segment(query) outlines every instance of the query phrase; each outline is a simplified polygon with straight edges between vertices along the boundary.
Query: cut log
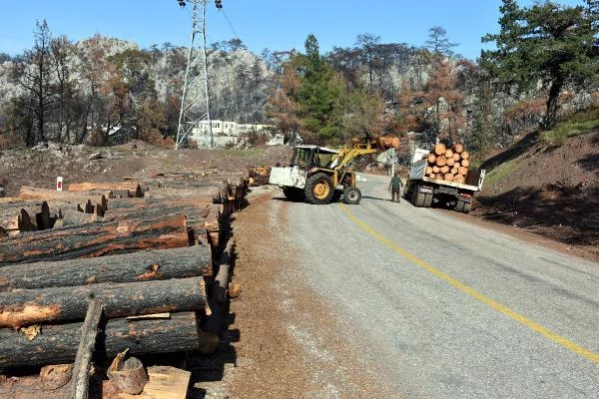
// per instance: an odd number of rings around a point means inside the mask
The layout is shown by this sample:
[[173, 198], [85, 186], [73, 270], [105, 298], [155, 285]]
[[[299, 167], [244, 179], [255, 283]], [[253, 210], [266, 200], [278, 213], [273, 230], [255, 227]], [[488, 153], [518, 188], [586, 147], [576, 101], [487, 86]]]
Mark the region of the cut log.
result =
[[451, 158], [453, 159], [454, 152], [450, 149], [447, 149], [445, 153], [445, 157], [448, 159]]
[[443, 156], [438, 156], [436, 159], [436, 165], [440, 167], [441, 167], [445, 166], [447, 161], [445, 157]]
[[446, 166], [441, 167], [440, 169], [440, 173], [445, 174], [447, 174], [450, 170], [449, 166], [446, 165]]
[[465, 177], [461, 175], [456, 175], [458, 176], [455, 176], [453, 181], [460, 184], [464, 183], [465, 179]]
[[464, 160], [468, 160], [470, 158], [470, 154], [466, 151], [463, 151], [461, 154], [462, 159]]
[[425, 174], [429, 175], [433, 173], [433, 168], [431, 167], [427, 167], [425, 173]]
[[464, 148], [462, 144], [460, 143], [456, 143], [453, 148], [456, 153], [461, 154], [463, 152]]
[[448, 173], [443, 176], [443, 180], [451, 182], [452, 180], [453, 182], [454, 175], [450, 173]]
[[433, 173], [437, 174], [438, 173], [440, 172], [440, 168], [439, 167], [435, 165], [434, 167], [433, 165]]
[[111, 365], [107, 371], [107, 375], [115, 384], [120, 390], [128, 394], [138, 395], [143, 391], [144, 387], [148, 381], [148, 376], [141, 361], [135, 357], [131, 357], [123, 361], [127, 351], [125, 351], [116, 356]]
[[211, 311], [211, 316], [207, 317], [202, 325], [202, 331], [220, 335], [225, 327], [227, 293], [230, 277], [230, 270], [233, 257], [234, 241], [231, 237], [227, 243], [225, 249], [220, 256], [219, 260], [218, 271], [212, 286], [211, 294], [209, 302]]
[[454, 153], [453, 156], [454, 161], [459, 163], [459, 162], [461, 159], [461, 157], [459, 153]]
[[73, 364], [60, 364], [58, 365], [51, 365], [42, 367], [40, 371], [39, 378], [41, 388], [45, 390], [55, 390], [62, 387], [66, 386], [71, 380], [73, 372]]
[[91, 191], [105, 191], [124, 190], [128, 190], [136, 193], [141, 192], [147, 191], [147, 185], [143, 186], [136, 182], [126, 181], [121, 182], [113, 182], [95, 183], [91, 182], [81, 183], [73, 183], [68, 186], [68, 192]]
[[[199, 348], [198, 335], [199, 329], [195, 312], [183, 312], [172, 314], [170, 319], [128, 321], [124, 319], [118, 319], [110, 320], [101, 327], [96, 352], [97, 358], [111, 358], [128, 348], [131, 355], [136, 355], [181, 352], [195, 350]], [[31, 341], [18, 332], [10, 329], [0, 329], [0, 370], [12, 368], [33, 367], [57, 363], [69, 363], [74, 361], [79, 340], [79, 333], [82, 323], [75, 323], [47, 326], [42, 326], [42, 333]]]
[[[444, 155], [446, 151], [446, 147], [444, 144], [438, 143], [440, 144], [435, 145], [434, 149], [434, 153], [439, 156], [442, 155]], [[441, 164], [440, 166], [442, 166]]]
[[427, 154], [429, 155], [425, 155], [429, 164], [435, 164], [436, 160], [436, 158], [435, 154]]
[[468, 169], [467, 167], [459, 167], [458, 172], [460, 175], [465, 176], [467, 175]]
[[[142, 393], [138, 395], [132, 395], [124, 393], [119, 394], [117, 399], [186, 399], [188, 396], [189, 385], [191, 373], [187, 371], [168, 366], [154, 366], [148, 368], [148, 372], [149, 380]], [[113, 383], [112, 381], [104, 381], [103, 392], [111, 392]], [[104, 395], [102, 399], [115, 399], [114, 396], [108, 396]]]
[[453, 166], [455, 162], [453, 158], [454, 157], [448, 157], [446, 160], [446, 165], [451, 167]]
[[80, 340], [72, 372], [72, 378], [70, 382], [69, 392], [67, 396], [68, 399], [87, 399], [89, 388], [89, 378], [92, 356], [95, 350], [98, 328], [102, 314], [102, 304], [98, 299], [94, 299], [89, 302], [88, 308], [85, 319], [80, 331]]
[[470, 163], [468, 159], [464, 159], [461, 161], [461, 165], [464, 167], [468, 168], [470, 165]]
[[0, 292], [4, 292], [19, 289], [38, 289], [52, 287], [80, 286], [89, 284], [106, 283], [121, 283], [152, 280], [161, 280], [199, 276], [212, 276], [211, 248], [206, 245], [163, 250], [138, 251], [133, 253], [92, 258], [69, 260], [58, 262], [41, 262], [26, 264], [14, 264], [0, 267]]
[[0, 327], [16, 328], [39, 323], [50, 324], [54, 322], [82, 321], [87, 311], [87, 302], [89, 298], [95, 298], [101, 300], [104, 306], [104, 313], [107, 318], [115, 318], [164, 312], [171, 312], [197, 310], [205, 309], [207, 304], [204, 281], [200, 276], [189, 278], [114, 284], [106, 283], [74, 287], [58, 287], [0, 293]]
[[181, 215], [171, 217], [145, 220], [125, 220], [70, 227], [6, 238], [0, 241], [0, 267], [9, 262], [30, 262], [50, 260], [59, 260], [100, 256], [108, 254], [129, 252], [142, 249], [155, 249], [184, 247], [189, 245], [189, 235], [187, 229], [186, 217]]
[[44, 201], [56, 200], [75, 203], [80, 202], [84, 202], [90, 199], [101, 198], [102, 193], [92, 191], [88, 192], [77, 192], [59, 191], [28, 186], [22, 186], [19, 193], [19, 197], [26, 200], [46, 200]]

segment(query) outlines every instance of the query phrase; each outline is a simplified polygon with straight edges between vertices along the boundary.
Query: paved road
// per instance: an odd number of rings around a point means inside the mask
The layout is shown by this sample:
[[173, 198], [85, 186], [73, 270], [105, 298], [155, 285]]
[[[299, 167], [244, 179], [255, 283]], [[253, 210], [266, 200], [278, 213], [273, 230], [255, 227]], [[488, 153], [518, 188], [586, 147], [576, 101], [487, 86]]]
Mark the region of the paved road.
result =
[[340, 336], [357, 347], [364, 359], [377, 367], [388, 387], [401, 398], [599, 398], [599, 264], [590, 263], [527, 244], [510, 237], [462, 222], [435, 210], [415, 208], [404, 200], [399, 204], [388, 202], [387, 178], [366, 176], [367, 181], [360, 183], [365, 198], [359, 206], [332, 205], [322, 206], [294, 203], [289, 206], [287, 217], [293, 240], [305, 256], [302, 267], [311, 286], [327, 302], [333, 304], [337, 312], [332, 324]]

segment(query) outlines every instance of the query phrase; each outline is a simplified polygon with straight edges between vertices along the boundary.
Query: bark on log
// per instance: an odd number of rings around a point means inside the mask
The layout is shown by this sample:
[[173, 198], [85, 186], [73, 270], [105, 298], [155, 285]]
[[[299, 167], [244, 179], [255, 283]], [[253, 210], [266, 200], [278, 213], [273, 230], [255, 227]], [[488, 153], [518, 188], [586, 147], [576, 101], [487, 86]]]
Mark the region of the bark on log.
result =
[[[180, 352], [198, 349], [199, 345], [198, 339], [199, 333], [196, 312], [173, 313], [170, 319], [146, 320], [129, 321], [125, 319], [119, 319], [109, 320], [101, 326], [95, 353], [98, 358], [112, 358], [129, 347], [129, 354], [134, 355]], [[0, 329], [0, 370], [12, 368], [33, 367], [57, 363], [68, 363], [74, 361], [79, 340], [79, 333], [82, 323], [75, 323], [47, 326], [42, 326], [42, 334], [30, 341], [20, 333], [10, 329]], [[0, 397], [4, 397], [0, 389]]]
[[95, 298], [101, 300], [104, 306], [104, 313], [107, 318], [114, 318], [156, 313], [198, 310], [205, 309], [207, 304], [204, 282], [202, 276], [189, 278], [115, 284], [107, 283], [73, 287], [58, 287], [0, 293], [0, 327], [16, 328], [39, 323], [50, 324], [54, 322], [66, 322], [83, 320], [87, 311], [87, 305], [89, 298]]
[[68, 399], [87, 399], [89, 388], [89, 373], [91, 365], [92, 354], [95, 350], [97, 332], [102, 314], [102, 304], [99, 300], [95, 299], [90, 301], [85, 319], [80, 332], [80, 340], [72, 372], [72, 378], [70, 383], [69, 392], [67, 396]]
[[19, 193], [19, 197], [26, 200], [57, 200], [71, 202], [75, 203], [80, 202], [85, 202], [89, 199], [99, 200], [99, 199], [103, 194], [96, 191], [82, 192], [78, 192], [58, 191], [49, 189], [45, 189], [29, 186], [22, 186]]
[[58, 262], [41, 262], [25, 264], [14, 264], [0, 267], [0, 292], [5, 292], [17, 289], [39, 289], [53, 287], [81, 286], [90, 284], [107, 283], [121, 283], [154, 280], [162, 280], [212, 275], [212, 258], [210, 246], [204, 245], [162, 250], [138, 251], [134, 253], [83, 259], [69, 260]]
[[203, 331], [220, 335], [225, 325], [226, 311], [227, 293], [230, 276], [230, 269], [233, 257], [234, 241], [231, 237], [227, 243], [225, 249], [220, 256], [219, 260], [218, 271], [211, 289], [209, 303], [212, 314], [204, 320], [202, 326]]
[[141, 361], [135, 357], [131, 357], [124, 361], [122, 361], [126, 353], [123, 353], [116, 356], [111, 365], [107, 371], [107, 375], [121, 391], [133, 395], [138, 395], [143, 391], [144, 387], [148, 381], [148, 376]]
[[40, 232], [7, 238], [0, 241], [0, 267], [9, 262], [31, 262], [49, 260], [58, 260], [101, 256], [108, 254], [129, 252], [142, 249], [161, 249], [189, 246], [189, 235], [187, 229], [186, 217], [181, 214], [173, 217], [145, 220], [131, 220], [113, 221]]

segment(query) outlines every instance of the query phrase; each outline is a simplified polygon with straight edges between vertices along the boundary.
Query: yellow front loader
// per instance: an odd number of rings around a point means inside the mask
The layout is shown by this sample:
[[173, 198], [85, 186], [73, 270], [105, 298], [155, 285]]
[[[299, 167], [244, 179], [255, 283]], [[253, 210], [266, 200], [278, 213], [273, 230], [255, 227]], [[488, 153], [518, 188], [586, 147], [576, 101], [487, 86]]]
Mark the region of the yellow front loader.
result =
[[288, 199], [296, 201], [304, 200], [313, 204], [324, 204], [341, 199], [348, 204], [360, 204], [362, 193], [356, 185], [356, 174], [352, 167], [358, 157], [368, 155], [375, 154], [392, 147], [398, 148], [397, 140], [392, 142], [379, 138], [374, 139], [367, 139], [355, 142], [353, 146], [344, 147], [338, 150], [312, 145], [300, 145], [295, 147], [292, 159], [289, 166], [272, 168], [269, 183], [282, 187], [285, 195]]

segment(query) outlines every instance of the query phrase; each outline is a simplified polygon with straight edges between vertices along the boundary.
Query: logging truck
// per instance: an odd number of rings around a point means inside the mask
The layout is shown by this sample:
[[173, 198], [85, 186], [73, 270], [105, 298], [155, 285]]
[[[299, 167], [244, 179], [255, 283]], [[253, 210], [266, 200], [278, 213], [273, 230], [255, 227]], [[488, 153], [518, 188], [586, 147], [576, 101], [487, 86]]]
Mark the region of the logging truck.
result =
[[417, 207], [430, 207], [435, 204], [448, 206], [459, 212], [470, 213], [472, 202], [474, 194], [482, 189], [485, 174], [485, 170], [476, 171], [468, 169], [469, 162], [463, 162], [460, 166], [453, 169], [455, 173], [451, 173], [451, 167], [447, 165], [449, 159], [458, 166], [460, 160], [461, 146], [458, 147], [459, 153], [451, 150], [446, 150], [443, 145], [442, 149], [438, 146], [422, 159], [413, 163], [409, 175], [404, 193], [404, 197]]

